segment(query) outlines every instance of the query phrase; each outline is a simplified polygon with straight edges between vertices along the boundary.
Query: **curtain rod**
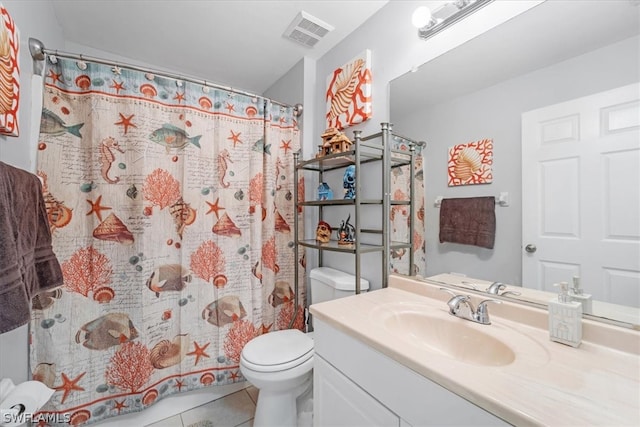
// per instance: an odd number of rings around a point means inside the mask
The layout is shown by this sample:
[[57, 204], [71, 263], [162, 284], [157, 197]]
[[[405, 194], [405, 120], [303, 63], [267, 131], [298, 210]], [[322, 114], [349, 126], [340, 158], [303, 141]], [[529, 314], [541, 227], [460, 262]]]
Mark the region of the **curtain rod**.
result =
[[121, 66], [145, 73], [151, 73], [178, 80], [187, 81], [205, 86], [228, 91], [252, 97], [257, 97], [264, 98], [278, 105], [288, 107], [293, 107], [295, 117], [299, 117], [302, 115], [303, 105], [299, 103], [293, 106], [288, 105], [271, 99], [266, 98], [263, 96], [209, 82], [205, 80], [193, 78], [169, 72], [155, 70], [134, 65], [119, 61], [103, 59], [94, 57], [54, 50], [46, 49], [41, 41], [30, 37], [28, 41], [29, 46], [29, 50], [34, 61], [44, 61], [47, 55], [83, 61], [93, 62], [105, 65]]

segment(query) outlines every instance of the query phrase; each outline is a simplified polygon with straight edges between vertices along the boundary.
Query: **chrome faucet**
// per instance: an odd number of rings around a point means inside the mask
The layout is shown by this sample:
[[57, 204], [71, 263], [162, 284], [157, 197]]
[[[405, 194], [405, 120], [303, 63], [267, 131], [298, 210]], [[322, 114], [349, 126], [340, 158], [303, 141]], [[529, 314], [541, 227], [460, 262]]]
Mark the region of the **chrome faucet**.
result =
[[499, 282], [494, 282], [485, 290], [490, 294], [502, 296], [507, 296], [505, 295], [511, 294], [515, 296], [521, 295], [521, 293], [520, 292], [512, 291], [505, 291], [501, 293], [499, 292], [505, 289], [508, 286], [503, 283]]
[[493, 299], [488, 299], [481, 301], [478, 305], [477, 309], [474, 309], [470, 295], [460, 295], [446, 288], [439, 288], [441, 290], [452, 294], [452, 298], [447, 303], [451, 315], [485, 325], [491, 324], [488, 311], [487, 304], [489, 302], [494, 302], [498, 304], [502, 303], [501, 301]]

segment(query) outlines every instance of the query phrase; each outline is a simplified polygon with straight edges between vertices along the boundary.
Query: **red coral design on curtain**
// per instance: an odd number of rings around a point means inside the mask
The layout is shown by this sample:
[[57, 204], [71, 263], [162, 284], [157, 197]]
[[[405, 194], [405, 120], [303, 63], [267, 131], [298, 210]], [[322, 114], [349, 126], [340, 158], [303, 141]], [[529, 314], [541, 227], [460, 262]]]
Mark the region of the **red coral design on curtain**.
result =
[[258, 173], [250, 180], [249, 189], [249, 198], [250, 204], [249, 213], [255, 213], [255, 206], [262, 204], [263, 196], [263, 173]]
[[142, 188], [144, 199], [150, 201], [153, 205], [158, 206], [162, 209], [175, 203], [180, 197], [180, 184], [170, 173], [165, 170], [158, 168], [146, 177], [145, 181]]
[[111, 265], [111, 261], [103, 254], [96, 250], [92, 245], [78, 250], [66, 261], [61, 264], [64, 280], [64, 287], [70, 291], [75, 292], [87, 297], [89, 292], [106, 285], [110, 283], [113, 272]]
[[413, 248], [414, 252], [418, 250], [422, 247], [423, 243], [423, 239], [421, 233], [417, 232], [419, 231], [414, 231], [413, 240]]
[[193, 273], [204, 280], [212, 283], [216, 277], [224, 272], [225, 266], [225, 259], [222, 250], [217, 246], [215, 242], [209, 240], [204, 242], [192, 253], [191, 258], [190, 267]]
[[126, 391], [135, 392], [139, 390], [149, 379], [154, 370], [150, 360], [150, 352], [148, 348], [141, 343], [133, 342], [125, 342], [121, 347], [112, 357], [105, 373], [106, 382]]
[[263, 244], [262, 249], [262, 260], [263, 266], [270, 269], [276, 273], [279, 271], [279, 267], [276, 262], [277, 258], [277, 251], [276, 247], [275, 236], [270, 238], [267, 242]]
[[396, 200], [409, 200], [409, 196], [406, 193], [399, 189], [397, 189], [394, 191], [394, 195], [393, 199]]
[[234, 322], [228, 333], [224, 343], [224, 351], [227, 358], [235, 362], [239, 362], [241, 353], [246, 343], [258, 335], [258, 329], [249, 321], [242, 320]]
[[[304, 201], [305, 197], [305, 186], [304, 177], [301, 177], [298, 181], [298, 202], [300, 202]], [[298, 206], [298, 213], [302, 213], [303, 212], [303, 208], [302, 206]]]
[[[282, 304], [281, 308], [282, 307], [277, 319], [277, 329], [280, 330], [284, 329], [288, 329], [295, 310], [295, 306], [293, 301], [288, 303]], [[293, 329], [304, 330], [304, 306], [298, 306], [298, 311], [294, 322], [292, 326]]]

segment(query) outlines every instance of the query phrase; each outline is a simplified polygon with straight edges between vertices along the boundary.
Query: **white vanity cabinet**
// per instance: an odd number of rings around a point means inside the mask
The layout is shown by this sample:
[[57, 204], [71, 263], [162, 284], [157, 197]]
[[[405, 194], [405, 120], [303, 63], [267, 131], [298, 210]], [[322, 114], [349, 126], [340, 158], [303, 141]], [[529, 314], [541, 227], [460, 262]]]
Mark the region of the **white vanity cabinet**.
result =
[[403, 427], [437, 425], [505, 426], [510, 424], [442, 387], [365, 344], [323, 321], [316, 318], [314, 324], [315, 333], [314, 380], [314, 426], [399, 426]]

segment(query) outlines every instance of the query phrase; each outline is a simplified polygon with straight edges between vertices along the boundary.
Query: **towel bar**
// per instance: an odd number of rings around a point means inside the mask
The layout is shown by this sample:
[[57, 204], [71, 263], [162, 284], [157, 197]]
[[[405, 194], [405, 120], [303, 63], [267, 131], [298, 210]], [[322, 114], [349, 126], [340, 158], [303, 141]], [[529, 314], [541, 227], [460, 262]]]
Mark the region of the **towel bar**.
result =
[[[508, 207], [509, 205], [509, 196], [508, 192], [501, 192], [499, 196], [495, 199], [495, 204], [500, 206], [503, 207]], [[434, 207], [439, 208], [441, 205], [441, 203], [444, 198], [443, 196], [439, 196], [435, 198], [434, 203]]]

